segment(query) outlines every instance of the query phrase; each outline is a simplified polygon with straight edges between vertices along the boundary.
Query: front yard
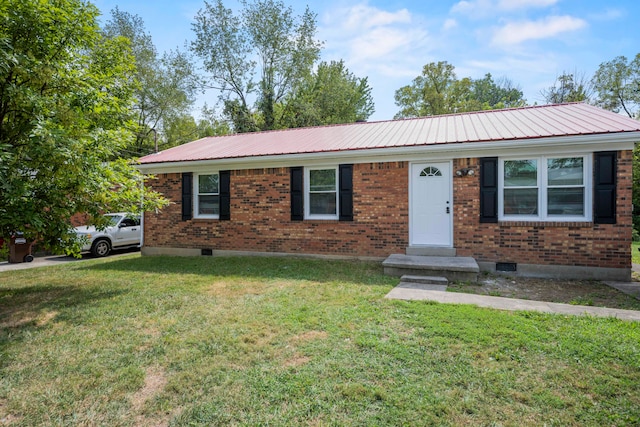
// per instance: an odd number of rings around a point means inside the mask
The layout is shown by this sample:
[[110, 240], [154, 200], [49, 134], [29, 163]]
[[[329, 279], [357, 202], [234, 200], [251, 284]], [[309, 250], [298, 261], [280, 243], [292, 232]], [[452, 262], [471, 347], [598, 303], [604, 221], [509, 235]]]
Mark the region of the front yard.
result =
[[0, 273], [0, 425], [107, 425], [111, 426], [306, 425], [636, 425], [640, 423], [640, 324], [620, 320], [503, 312], [464, 306], [384, 300], [384, 296], [398, 281], [383, 275], [379, 264], [269, 258], [156, 258], [133, 255], [55, 267]]

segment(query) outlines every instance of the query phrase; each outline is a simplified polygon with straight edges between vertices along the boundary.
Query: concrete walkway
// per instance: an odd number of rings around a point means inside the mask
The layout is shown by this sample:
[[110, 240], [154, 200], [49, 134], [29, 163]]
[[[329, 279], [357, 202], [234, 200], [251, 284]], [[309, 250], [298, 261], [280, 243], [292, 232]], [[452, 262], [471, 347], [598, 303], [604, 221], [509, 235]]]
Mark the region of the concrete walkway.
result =
[[[475, 305], [481, 307], [512, 311], [533, 311], [566, 315], [586, 315], [600, 317], [610, 317], [633, 321], [640, 321], [640, 311], [575, 305], [499, 297], [453, 292], [446, 292], [446, 289], [416, 285], [409, 286], [401, 282], [385, 296], [385, 298], [407, 300], [423, 300], [434, 301], [442, 303]], [[640, 282], [620, 282], [604, 281], [604, 283], [624, 293], [640, 299]], [[640, 272], [640, 264], [633, 264], [631, 269], [635, 272]]]
[[635, 298], [640, 300], [640, 282], [619, 282], [605, 281], [603, 283]]
[[575, 305], [527, 300], [471, 294], [433, 290], [426, 290], [403, 287], [395, 287], [384, 297], [390, 299], [435, 301], [442, 303], [475, 305], [481, 307], [512, 311], [533, 311], [566, 315], [587, 315], [599, 317], [612, 317], [624, 320], [640, 321], [640, 311]]

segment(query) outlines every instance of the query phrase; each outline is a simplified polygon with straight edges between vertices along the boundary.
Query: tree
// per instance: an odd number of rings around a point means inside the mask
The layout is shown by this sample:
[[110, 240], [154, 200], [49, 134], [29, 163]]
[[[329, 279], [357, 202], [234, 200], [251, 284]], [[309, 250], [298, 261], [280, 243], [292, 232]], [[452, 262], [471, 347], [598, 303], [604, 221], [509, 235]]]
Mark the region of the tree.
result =
[[526, 100], [522, 97], [524, 96], [522, 90], [506, 77], [502, 77], [494, 81], [491, 74], [487, 73], [483, 79], [472, 80], [472, 97], [479, 105], [479, 109], [474, 105], [472, 110], [467, 111], [500, 109], [522, 107], [526, 105]]
[[103, 39], [97, 23], [98, 10], [92, 4], [79, 0], [58, 0], [55, 7], [37, 0], [7, 0], [0, 8], [0, 132], [0, 233], [5, 238], [17, 231], [24, 232], [26, 238], [54, 251], [78, 252], [79, 246], [70, 224], [70, 217], [76, 213], [87, 213], [96, 225], [104, 225], [100, 214], [107, 210], [138, 212], [142, 209], [158, 208], [166, 202], [159, 194], [147, 191], [141, 206], [143, 178], [129, 162], [123, 160], [108, 162], [132, 136], [127, 128], [132, 106], [134, 62], [127, 40], [120, 38]]
[[232, 132], [228, 123], [219, 119], [214, 108], [209, 108], [206, 104], [202, 107], [199, 120], [197, 122], [198, 138], [204, 138], [202, 137], [227, 135]]
[[[316, 16], [307, 8], [301, 16], [294, 18], [292, 8], [277, 0], [241, 1], [243, 9], [238, 16], [224, 6], [221, 0], [205, 2], [205, 7], [198, 12], [193, 27], [197, 38], [191, 45], [192, 51], [203, 60], [205, 70], [209, 73], [210, 87], [221, 91], [221, 98], [224, 104], [223, 113], [232, 121], [235, 132], [245, 132], [278, 128], [276, 115], [277, 105], [285, 99], [300, 80], [308, 76], [319, 56], [321, 43], [314, 39], [316, 31]], [[259, 79], [253, 78], [258, 73]], [[251, 99], [256, 99], [252, 106]]]
[[192, 115], [185, 115], [173, 118], [164, 124], [166, 141], [160, 148], [164, 149], [190, 142], [202, 138], [210, 136], [226, 135], [230, 133], [230, 129], [227, 123], [219, 121], [214, 112], [205, 105], [202, 110], [200, 119], [197, 122]]
[[453, 112], [454, 106], [450, 99], [457, 77], [454, 71], [454, 66], [444, 61], [426, 64], [423, 68], [422, 75], [415, 78], [411, 85], [403, 87], [396, 91], [395, 96], [396, 105], [401, 106], [401, 111], [396, 114], [395, 118], [415, 117], [437, 115]]
[[571, 102], [589, 101], [592, 95], [593, 89], [590, 81], [583, 76], [576, 73], [569, 73], [565, 72], [556, 78], [554, 85], [542, 91], [541, 93], [547, 103], [553, 104]]
[[522, 106], [526, 104], [521, 90], [513, 85], [511, 81], [505, 78], [495, 82], [490, 74], [486, 74], [483, 79], [474, 80], [468, 77], [459, 80], [456, 75], [454, 66], [444, 61], [426, 64], [423, 68], [422, 74], [414, 79], [411, 84], [398, 89], [395, 94], [395, 102], [401, 109], [394, 118], [418, 117], [463, 112], [514, 107]]
[[329, 63], [321, 62], [318, 66], [317, 71], [301, 82], [290, 97], [283, 103], [281, 125], [288, 128], [293, 127], [313, 126], [344, 123], [349, 123], [366, 120], [374, 111], [374, 104], [367, 78], [358, 78], [346, 68], [343, 61], [333, 61]]
[[188, 114], [193, 104], [196, 86], [192, 61], [185, 52], [171, 51], [159, 57], [150, 34], [146, 31], [143, 20], [138, 16], [121, 11], [116, 7], [111, 13], [111, 20], [107, 22], [103, 30], [107, 38], [124, 37], [129, 39], [136, 66], [135, 81], [135, 102], [136, 120], [135, 139], [132, 144], [126, 146], [121, 154], [126, 157], [136, 157], [153, 152], [156, 139], [161, 138], [160, 145], [167, 142], [165, 124]]
[[594, 89], [597, 94], [596, 104], [606, 109], [616, 112], [624, 111], [630, 118], [640, 118], [640, 52], [633, 60], [629, 61], [623, 56], [616, 57], [612, 61], [601, 63], [592, 80]]

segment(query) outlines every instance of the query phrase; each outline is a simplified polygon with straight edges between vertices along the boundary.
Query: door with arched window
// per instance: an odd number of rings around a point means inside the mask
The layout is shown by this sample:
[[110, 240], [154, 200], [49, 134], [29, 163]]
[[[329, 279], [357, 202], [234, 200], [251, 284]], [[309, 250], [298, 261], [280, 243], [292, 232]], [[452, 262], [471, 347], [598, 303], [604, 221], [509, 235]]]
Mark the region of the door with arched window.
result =
[[452, 195], [452, 179], [450, 162], [440, 163], [415, 163], [411, 165], [410, 206], [410, 246], [431, 246], [452, 247], [452, 220], [453, 216]]

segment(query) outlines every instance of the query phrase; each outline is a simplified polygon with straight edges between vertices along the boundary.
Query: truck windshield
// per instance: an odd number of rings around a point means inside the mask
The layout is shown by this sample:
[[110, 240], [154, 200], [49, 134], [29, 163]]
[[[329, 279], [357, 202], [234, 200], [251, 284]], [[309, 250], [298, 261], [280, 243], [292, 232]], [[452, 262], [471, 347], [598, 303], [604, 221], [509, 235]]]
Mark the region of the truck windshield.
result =
[[123, 217], [124, 216], [118, 215], [105, 215], [110, 221], [110, 222], [109, 226], [116, 226]]

